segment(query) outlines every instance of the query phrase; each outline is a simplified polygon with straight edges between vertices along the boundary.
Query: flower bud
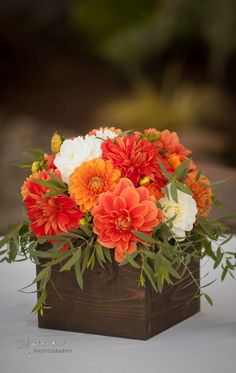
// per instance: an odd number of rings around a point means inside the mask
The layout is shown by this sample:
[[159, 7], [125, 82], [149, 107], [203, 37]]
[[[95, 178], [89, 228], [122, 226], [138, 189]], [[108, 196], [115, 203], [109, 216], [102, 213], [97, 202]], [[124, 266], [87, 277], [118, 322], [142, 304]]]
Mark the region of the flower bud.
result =
[[83, 217], [79, 220], [79, 224], [80, 226], [84, 226], [88, 227], [89, 225], [89, 224], [88, 220], [84, 217]]
[[139, 182], [139, 185], [144, 186], [142, 185], [149, 184], [150, 184], [150, 178], [146, 176], [145, 176], [141, 178]]
[[60, 150], [61, 145], [63, 141], [62, 142], [62, 138], [56, 131], [52, 137], [51, 142], [51, 149], [54, 154], [57, 154]]
[[40, 170], [41, 166], [40, 167], [40, 162], [38, 161], [34, 161], [36, 162], [33, 162], [31, 167], [31, 171], [34, 173]]
[[181, 162], [180, 158], [177, 154], [174, 154], [170, 155], [168, 159], [168, 163], [175, 169], [176, 169], [180, 166]]

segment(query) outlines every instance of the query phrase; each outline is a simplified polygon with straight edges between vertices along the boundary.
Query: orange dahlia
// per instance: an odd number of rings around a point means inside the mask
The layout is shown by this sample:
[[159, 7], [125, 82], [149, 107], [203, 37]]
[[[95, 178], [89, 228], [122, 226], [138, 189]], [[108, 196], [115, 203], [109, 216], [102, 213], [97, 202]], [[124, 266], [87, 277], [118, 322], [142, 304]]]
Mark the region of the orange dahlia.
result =
[[[193, 197], [195, 200], [197, 204], [198, 212], [199, 215], [207, 217], [208, 216], [211, 209], [213, 194], [212, 190], [210, 187], [210, 183], [208, 179], [204, 176], [202, 175], [197, 181], [196, 178], [196, 173], [189, 173], [187, 177], [186, 183], [189, 188], [192, 192], [193, 193]], [[202, 185], [205, 184], [206, 186]]]
[[[48, 189], [43, 186], [36, 184], [33, 179], [47, 180], [51, 179], [46, 170], [44, 170], [30, 176], [24, 183], [22, 190], [22, 194], [25, 205], [26, 206], [27, 214], [31, 222], [30, 227], [35, 234], [37, 238], [47, 235], [55, 235], [61, 232], [68, 232], [71, 228], [75, 228], [79, 227], [79, 221], [83, 214], [81, 211], [72, 199], [66, 195], [58, 195], [54, 197], [43, 197], [44, 194], [48, 192]], [[54, 173], [52, 169], [50, 173]]]
[[184, 158], [188, 157], [191, 153], [192, 152], [181, 144], [178, 136], [175, 132], [171, 132], [168, 130], [164, 130], [160, 132], [160, 139], [158, 140], [159, 146], [159, 150], [167, 157], [171, 154], [175, 153], [179, 155], [180, 157]]
[[127, 177], [137, 186], [141, 178], [146, 176], [152, 180], [157, 179], [165, 184], [166, 180], [163, 176], [158, 163], [158, 150], [155, 144], [145, 139], [140, 138], [136, 133], [132, 135], [126, 135], [121, 138], [117, 138], [113, 140], [105, 140], [102, 146], [103, 159], [110, 160], [121, 170], [122, 177]]
[[94, 220], [94, 225], [93, 229], [94, 233], [98, 235], [98, 242], [105, 247], [111, 249], [115, 249], [115, 260], [120, 262], [126, 257], [126, 252], [133, 253], [137, 248], [137, 242], [142, 241], [133, 235], [132, 231], [137, 231], [144, 232], [150, 236], [152, 233], [152, 229], [162, 221], [163, 215], [154, 202], [150, 199], [150, 195], [147, 189], [142, 186], [136, 189], [131, 181], [126, 178], [122, 178], [116, 187], [112, 192], [108, 192], [102, 193], [99, 197], [97, 206], [93, 208], [92, 213]]
[[96, 204], [100, 193], [113, 190], [117, 184], [120, 178], [121, 174], [119, 170], [113, 166], [112, 162], [101, 159], [96, 158], [80, 165], [73, 173], [70, 178], [69, 185], [69, 192], [71, 196], [84, 212], [86, 211], [90, 211]]
[[168, 130], [159, 131], [154, 128], [149, 128], [144, 131], [144, 136], [155, 142], [158, 147], [160, 155], [164, 156], [167, 160], [170, 155], [174, 154], [179, 156], [181, 160], [182, 161], [191, 154], [191, 151], [182, 145], [176, 132], [171, 132]]

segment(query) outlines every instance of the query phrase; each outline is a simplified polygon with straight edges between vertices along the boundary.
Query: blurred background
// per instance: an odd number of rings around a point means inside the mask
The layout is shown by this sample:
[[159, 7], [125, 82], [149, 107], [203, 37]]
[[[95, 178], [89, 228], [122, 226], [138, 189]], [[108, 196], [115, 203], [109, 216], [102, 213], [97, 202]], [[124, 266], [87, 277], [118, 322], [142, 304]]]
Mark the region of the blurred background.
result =
[[228, 182], [219, 186], [219, 194], [225, 204], [224, 213], [231, 214], [236, 212], [235, 188], [236, 184], [236, 159], [235, 155], [236, 121], [236, 0], [147, 0], [66, 0], [0, 0], [0, 127], [1, 131], [0, 162], [1, 183], [0, 188], [0, 233], [4, 232], [7, 222], [17, 222], [21, 215], [19, 190], [25, 175], [21, 170], [14, 168], [13, 164], [24, 160], [22, 152], [28, 148], [36, 147], [49, 151], [51, 136], [55, 130], [68, 136], [87, 133], [89, 129], [105, 125], [141, 129], [151, 127], [174, 130], [178, 132], [183, 143], [193, 149], [193, 157], [200, 165], [202, 169], [213, 181], [230, 177]]

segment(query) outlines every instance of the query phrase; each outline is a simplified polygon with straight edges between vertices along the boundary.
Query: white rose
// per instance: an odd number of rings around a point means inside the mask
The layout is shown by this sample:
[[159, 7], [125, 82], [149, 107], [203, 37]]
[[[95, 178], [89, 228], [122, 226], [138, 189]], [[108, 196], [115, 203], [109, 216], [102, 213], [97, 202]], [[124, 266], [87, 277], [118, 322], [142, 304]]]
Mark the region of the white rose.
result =
[[172, 230], [178, 240], [182, 240], [186, 237], [186, 232], [191, 231], [196, 220], [197, 208], [196, 202], [191, 195], [185, 193], [177, 189], [178, 202], [175, 202], [171, 196], [170, 189], [170, 183], [167, 187], [169, 192], [169, 199], [167, 196], [159, 200], [164, 216], [164, 220], [167, 221], [173, 218], [172, 222], [173, 226]]
[[80, 136], [73, 139], [68, 139], [63, 142], [60, 149], [60, 152], [56, 155], [54, 163], [61, 173], [62, 179], [64, 182], [68, 183], [71, 175], [75, 169], [81, 164], [86, 161], [96, 158], [100, 158], [102, 154], [101, 145], [101, 141], [93, 135], [84, 137]]

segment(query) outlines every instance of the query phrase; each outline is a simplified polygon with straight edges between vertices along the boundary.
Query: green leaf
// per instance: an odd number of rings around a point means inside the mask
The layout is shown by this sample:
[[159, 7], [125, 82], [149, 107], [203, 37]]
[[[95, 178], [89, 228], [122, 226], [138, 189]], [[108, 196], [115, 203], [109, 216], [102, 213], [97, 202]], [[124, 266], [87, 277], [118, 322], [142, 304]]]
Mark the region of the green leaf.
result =
[[40, 271], [33, 281], [33, 283], [37, 283], [39, 281], [45, 278], [50, 277], [51, 273], [51, 267], [52, 266], [48, 265]]
[[144, 271], [148, 278], [151, 284], [155, 290], [156, 291], [158, 291], [155, 283], [155, 275], [152, 269], [148, 264], [148, 263], [144, 261], [143, 264]]
[[215, 279], [210, 282], [202, 286], [201, 285], [201, 289], [205, 288], [216, 282], [216, 279]]
[[13, 238], [12, 238], [9, 243], [9, 248], [7, 261], [9, 262], [13, 262], [15, 259], [17, 255], [18, 249], [18, 242]]
[[222, 267], [223, 269], [223, 271], [221, 275], [221, 281], [223, 282], [228, 272], [228, 267], [226, 266], [227, 267]]
[[190, 189], [185, 185], [178, 181], [176, 181], [176, 183], [177, 189], [178, 189], [184, 193], [191, 195], [192, 195], [192, 193]]
[[178, 197], [176, 183], [173, 181], [170, 185], [170, 191], [172, 199], [177, 203], [178, 203]]
[[53, 189], [57, 190], [58, 188], [52, 181], [48, 181], [34, 178], [31, 180], [33, 181], [37, 184], [45, 187], [49, 189]]
[[216, 253], [216, 257], [214, 265], [214, 269], [216, 269], [221, 262], [223, 258], [224, 255], [223, 254], [219, 246]]
[[132, 234], [138, 238], [144, 241], [145, 242], [152, 244], [157, 243], [157, 241], [155, 239], [148, 235], [142, 232], [136, 231], [132, 231]]
[[162, 161], [159, 159], [158, 162], [160, 167], [163, 174], [169, 181], [173, 179], [173, 175], [168, 172], [165, 167]]
[[[89, 268], [90, 266], [91, 270], [94, 268], [95, 262], [95, 251], [93, 251], [90, 257], [87, 262], [87, 268]], [[101, 260], [99, 264], [102, 266], [104, 265], [102, 263]]]
[[63, 235], [57, 234], [59, 235], [50, 235], [44, 236], [38, 239], [39, 244], [43, 244], [47, 242], [48, 241], [66, 241], [65, 237]]
[[183, 175], [187, 170], [187, 168], [191, 159], [186, 159], [186, 161], [185, 159], [175, 171], [174, 176], [174, 177], [178, 179], [183, 176]]
[[161, 293], [163, 291], [164, 281], [163, 277], [159, 276], [157, 276], [157, 288], [159, 293]]
[[212, 306], [213, 306], [213, 302], [209, 295], [205, 293], [203, 293], [204, 296], [208, 303]]
[[[97, 261], [100, 266], [104, 269], [105, 269], [104, 264], [104, 263], [99, 256], [98, 257], [97, 251], [95, 252]], [[93, 259], [91, 263], [91, 268], [92, 270], [95, 264], [95, 260], [93, 255]]]
[[73, 265], [75, 265], [76, 262], [80, 259], [81, 253], [81, 248], [78, 248], [77, 250], [67, 262], [61, 267], [60, 272], [65, 271], [69, 271]]
[[81, 224], [80, 228], [86, 235], [87, 237], [91, 238], [93, 236], [93, 232], [92, 231], [89, 227], [82, 225]]
[[144, 254], [149, 258], [152, 260], [155, 260], [157, 254], [156, 253], [152, 251], [147, 248], [144, 248]]
[[58, 195], [63, 194], [63, 191], [60, 189], [56, 190], [52, 190], [44, 194], [43, 193], [43, 198], [54, 197]]
[[51, 179], [57, 184], [55, 185], [59, 185], [57, 186], [64, 189], [67, 189], [67, 185], [60, 179], [54, 174], [50, 173], [47, 174], [51, 177]]
[[111, 253], [110, 252], [111, 250], [107, 248], [104, 248], [103, 246], [103, 251], [106, 258], [109, 262], [112, 262]]
[[176, 271], [169, 261], [165, 258], [164, 257], [163, 265], [164, 265], [166, 270], [168, 273], [169, 274], [173, 276], [174, 278], [179, 279], [181, 278], [180, 274]]
[[202, 175], [202, 174], [201, 170], [199, 170], [196, 175], [195, 179], [197, 180], [195, 181], [198, 181]]
[[41, 294], [37, 302], [33, 308], [31, 312], [33, 313], [37, 312], [41, 309], [47, 298], [47, 292], [45, 288], [44, 290]]
[[226, 259], [226, 264], [229, 269], [234, 270], [235, 268], [235, 266], [231, 263], [229, 259]]
[[87, 268], [87, 264], [90, 256], [91, 248], [92, 247], [88, 246], [83, 250], [83, 259], [82, 268], [82, 272], [83, 274], [86, 268]]
[[103, 251], [102, 246], [102, 245], [97, 242], [96, 242], [94, 246], [96, 251], [96, 253], [100, 260], [105, 263], [106, 262]]
[[127, 251], [126, 254], [126, 258], [130, 265], [135, 268], [139, 269], [140, 267], [140, 265], [136, 262], [134, 260], [132, 256], [133, 255], [130, 255]]
[[78, 260], [75, 264], [75, 272], [77, 281], [79, 286], [82, 291], [83, 289], [83, 278], [81, 268], [80, 262]]
[[216, 256], [212, 249], [212, 245], [211, 241], [207, 240], [206, 238], [203, 242], [203, 243], [205, 250], [205, 255], [209, 256], [210, 257], [215, 261], [216, 261]]
[[132, 129], [124, 131], [117, 136], [119, 138], [121, 138], [128, 134], [130, 134], [134, 132], [134, 131], [135, 130]]

